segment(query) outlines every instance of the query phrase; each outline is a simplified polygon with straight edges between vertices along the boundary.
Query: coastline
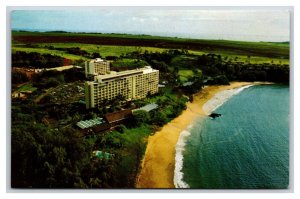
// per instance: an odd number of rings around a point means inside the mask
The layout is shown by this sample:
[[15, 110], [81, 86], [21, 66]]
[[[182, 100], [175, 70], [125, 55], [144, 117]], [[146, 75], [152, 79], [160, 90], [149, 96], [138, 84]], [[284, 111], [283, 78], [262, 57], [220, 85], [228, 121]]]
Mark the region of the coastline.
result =
[[157, 132], [152, 136], [148, 136], [148, 142], [144, 157], [141, 166], [141, 170], [137, 179], [136, 188], [175, 188], [174, 183], [175, 158], [176, 146], [179, 138], [182, 132], [189, 127], [196, 118], [203, 116], [207, 116], [207, 111], [204, 111], [203, 106], [207, 102], [218, 93], [224, 91], [231, 89], [234, 89], [249, 85], [265, 84], [265, 82], [231, 82], [230, 85], [207, 86], [194, 95], [194, 99], [192, 103], [190, 102], [187, 103], [187, 109], [182, 112], [182, 114], [165, 125]]

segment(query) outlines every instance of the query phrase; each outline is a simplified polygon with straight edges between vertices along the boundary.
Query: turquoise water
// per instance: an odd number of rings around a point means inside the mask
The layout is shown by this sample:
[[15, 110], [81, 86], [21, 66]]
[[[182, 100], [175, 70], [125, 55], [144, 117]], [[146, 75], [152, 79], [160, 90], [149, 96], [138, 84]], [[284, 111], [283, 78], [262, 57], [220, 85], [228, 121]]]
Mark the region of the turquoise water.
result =
[[289, 87], [280, 85], [262, 85], [248, 88], [231, 98], [214, 112], [221, 113], [221, 117], [214, 119], [206, 118], [198, 120], [190, 131], [191, 135], [187, 138], [185, 149], [183, 153], [183, 180], [188, 184], [190, 188], [218, 188], [225, 189], [229, 188], [240, 189], [273, 188], [287, 188], [289, 183]]

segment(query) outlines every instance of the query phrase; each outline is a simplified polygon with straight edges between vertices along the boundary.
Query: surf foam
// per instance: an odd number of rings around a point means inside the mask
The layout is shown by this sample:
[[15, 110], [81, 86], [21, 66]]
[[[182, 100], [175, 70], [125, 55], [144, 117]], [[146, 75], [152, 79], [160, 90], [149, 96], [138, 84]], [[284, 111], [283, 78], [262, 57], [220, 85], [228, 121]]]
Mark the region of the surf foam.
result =
[[254, 85], [247, 85], [245, 86], [233, 89], [225, 90], [217, 93], [209, 100], [203, 105], [203, 110], [208, 114], [212, 113], [215, 110], [222, 105], [227, 101], [233, 96], [239, 93], [245, 89], [250, 87]]
[[[188, 184], [183, 180], [184, 173], [182, 172], [183, 164], [183, 151], [184, 153], [187, 138], [191, 135], [190, 130], [192, 129], [193, 125], [194, 124], [190, 124], [186, 129], [181, 132], [175, 149], [175, 162], [174, 177], [173, 182], [174, 180], [174, 186], [177, 188], [190, 188]], [[219, 92], [216, 94], [209, 100], [203, 105], [203, 110], [208, 114], [212, 113], [215, 110], [222, 105], [233, 96], [239, 93], [245, 89], [250, 87], [254, 85], [248, 85], [241, 87], [237, 88], [223, 91]]]
[[176, 145], [175, 154], [175, 161], [174, 180], [174, 184], [176, 188], [189, 188], [189, 186], [183, 179], [183, 174], [182, 170], [183, 166], [183, 152], [185, 148], [186, 140], [186, 139], [190, 134], [190, 130], [193, 126], [191, 123], [186, 129], [181, 132], [177, 143]]

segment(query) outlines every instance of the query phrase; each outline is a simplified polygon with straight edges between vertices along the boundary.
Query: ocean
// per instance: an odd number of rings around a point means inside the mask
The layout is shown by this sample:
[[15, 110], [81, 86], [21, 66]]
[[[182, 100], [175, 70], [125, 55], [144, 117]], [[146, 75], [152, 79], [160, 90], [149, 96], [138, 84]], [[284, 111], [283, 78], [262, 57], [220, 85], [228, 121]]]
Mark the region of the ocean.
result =
[[249, 86], [220, 93], [211, 100], [205, 104], [204, 109], [208, 112], [214, 112], [222, 114], [222, 116], [214, 119], [207, 117], [200, 118], [195, 121], [182, 133], [177, 144], [176, 151], [176, 160], [174, 181], [175, 187], [182, 188], [217, 189], [283, 189], [288, 187], [289, 181], [289, 87], [284, 85], [257, 85], [249, 87]]

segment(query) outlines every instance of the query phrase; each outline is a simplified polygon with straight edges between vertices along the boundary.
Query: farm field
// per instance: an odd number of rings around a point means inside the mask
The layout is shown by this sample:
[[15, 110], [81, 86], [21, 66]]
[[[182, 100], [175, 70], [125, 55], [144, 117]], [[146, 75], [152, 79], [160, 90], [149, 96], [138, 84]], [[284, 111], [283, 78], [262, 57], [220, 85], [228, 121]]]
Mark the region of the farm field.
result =
[[125, 53], [139, 50], [142, 51], [148, 50], [149, 51], [162, 51], [166, 49], [188, 49], [190, 53], [201, 54], [208, 53], [212, 53], [231, 56], [235, 56], [238, 55], [244, 57], [250, 56], [253, 57], [261, 57], [263, 61], [266, 58], [270, 59], [281, 60], [286, 63], [289, 58], [289, 43], [287, 42], [278, 43], [268, 42], [251, 42], [237, 41], [215, 40], [188, 39], [172, 37], [163, 37], [144, 35], [114, 34], [70, 33], [48, 32], [44, 33], [38, 32], [20, 32], [12, 31], [12, 48], [20, 47], [25, 44], [31, 44], [43, 49], [47, 45], [51, 45], [55, 47], [78, 47], [89, 52], [99, 52], [103, 56], [118, 56]]
[[[119, 56], [123, 54], [139, 51], [142, 53], [146, 51], [151, 52], [162, 52], [169, 49], [162, 48], [150, 47], [121, 46], [101, 45], [90, 44], [74, 43], [51, 43], [50, 45], [56, 48], [68, 48], [77, 47], [90, 53], [100, 53], [101, 57], [114, 56]], [[32, 52], [37, 52], [43, 54], [50, 54], [60, 56], [72, 60], [88, 60], [89, 58], [82, 56], [77, 55], [69, 54], [61, 50], [51, 50], [46, 47], [50, 44], [42, 43], [44, 44], [38, 44], [34, 47], [28, 47], [23, 44], [12, 44], [12, 52], [21, 51], [29, 53]], [[202, 51], [188, 50], [189, 54], [200, 55], [211, 53], [219, 54], [223, 57], [226, 57], [234, 62], [244, 62], [248, 60], [248, 56], [238, 54], [234, 54], [229, 51]], [[250, 56], [250, 62], [255, 64], [266, 63], [276, 63], [289, 64], [289, 59], [279, 58], [274, 58], [258, 56]]]
[[197, 55], [201, 55], [209, 53], [213, 53], [221, 55], [223, 58], [226, 57], [233, 62], [245, 62], [249, 60], [250, 60], [250, 62], [250, 63], [255, 64], [269, 63], [280, 64], [278, 63], [285, 64], [289, 64], [289, 59], [283, 58], [273, 58], [261, 56], [250, 56], [250, 59], [249, 59], [247, 55], [236, 54], [232, 52], [228, 51], [220, 51], [222, 50], [216, 51], [209, 51], [205, 52], [197, 51], [193, 51], [189, 50], [189, 53]]
[[53, 43], [49, 44], [45, 43], [40, 43], [42, 44], [37, 44], [32, 47], [29, 47], [23, 44], [13, 44], [12, 46], [12, 50], [13, 52], [17, 51], [32, 52], [38, 52], [42, 54], [46, 54], [49, 53], [55, 55], [62, 56], [69, 59], [74, 60], [84, 59], [85, 60], [89, 58], [85, 58], [87, 57], [69, 54], [61, 50], [51, 50], [46, 47], [48, 46], [52, 46], [55, 48], [73, 48], [78, 47], [82, 50], [84, 50], [88, 52], [89, 53], [100, 53], [101, 57], [112, 56], [120, 56], [120, 55], [136, 51], [141, 51], [139, 52], [144, 53], [145, 51], [152, 52], [162, 52], [167, 49], [162, 48], [148, 47], [123, 46], [101, 45], [90, 44], [76, 43]]

